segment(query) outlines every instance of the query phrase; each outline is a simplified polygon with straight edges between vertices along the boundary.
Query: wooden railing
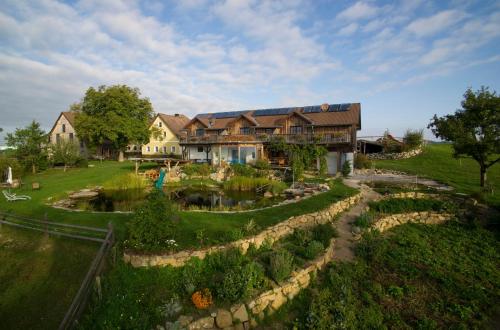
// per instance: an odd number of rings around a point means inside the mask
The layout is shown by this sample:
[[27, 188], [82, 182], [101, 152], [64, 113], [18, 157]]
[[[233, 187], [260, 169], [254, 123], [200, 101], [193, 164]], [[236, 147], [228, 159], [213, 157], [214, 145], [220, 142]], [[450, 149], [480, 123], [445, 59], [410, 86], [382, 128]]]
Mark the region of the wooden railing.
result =
[[97, 242], [101, 243], [100, 247], [82, 283], [78, 291], [59, 326], [59, 329], [71, 329], [76, 327], [81, 316], [86, 307], [89, 298], [94, 288], [94, 282], [99, 295], [101, 291], [100, 282], [100, 276], [103, 270], [104, 265], [114, 243], [114, 231], [110, 222], [107, 229], [54, 222], [55, 221], [48, 221], [46, 217], [43, 220], [33, 219], [8, 213], [0, 212], [0, 230], [2, 225], [6, 225], [21, 228], [37, 231], [50, 235], [82, 240]]
[[314, 143], [321, 144], [330, 144], [351, 143], [351, 138], [350, 133], [346, 132], [344, 133], [307, 134], [260, 134], [238, 135], [213, 135], [193, 136], [181, 137], [180, 143], [190, 144], [235, 143], [256, 143], [260, 142], [265, 143], [269, 143], [274, 140], [283, 139], [286, 143], [303, 144], [310, 144]]

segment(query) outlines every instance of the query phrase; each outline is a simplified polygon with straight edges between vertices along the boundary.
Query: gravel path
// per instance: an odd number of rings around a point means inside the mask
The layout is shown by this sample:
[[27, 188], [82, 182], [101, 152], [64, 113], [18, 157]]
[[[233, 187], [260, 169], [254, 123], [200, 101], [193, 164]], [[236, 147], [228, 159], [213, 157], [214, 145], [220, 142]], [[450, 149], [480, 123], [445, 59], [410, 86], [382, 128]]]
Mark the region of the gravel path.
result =
[[353, 247], [355, 243], [353, 234], [352, 233], [352, 225], [354, 221], [365, 209], [370, 201], [376, 200], [382, 196], [365, 185], [359, 185], [359, 180], [353, 179], [347, 179], [343, 182], [349, 186], [356, 188], [361, 189], [362, 198], [359, 203], [341, 216], [335, 223], [339, 236], [335, 241], [334, 260], [347, 261], [352, 261], [354, 258], [354, 254]]

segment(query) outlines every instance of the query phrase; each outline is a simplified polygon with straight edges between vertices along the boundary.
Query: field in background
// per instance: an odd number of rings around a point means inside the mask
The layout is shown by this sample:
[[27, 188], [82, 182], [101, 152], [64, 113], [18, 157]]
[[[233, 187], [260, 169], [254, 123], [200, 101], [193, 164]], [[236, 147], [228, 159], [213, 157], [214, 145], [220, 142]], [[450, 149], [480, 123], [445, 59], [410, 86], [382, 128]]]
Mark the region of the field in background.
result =
[[[422, 154], [412, 158], [401, 160], [384, 160], [375, 161], [375, 168], [380, 168], [401, 171], [427, 177], [449, 185], [455, 188], [457, 192], [472, 194], [477, 194], [480, 190], [480, 185], [479, 166], [477, 162], [469, 158], [459, 159], [452, 158], [452, 147], [448, 144], [429, 144], [424, 150]], [[494, 194], [485, 193], [484, 198], [489, 204], [500, 208], [500, 162], [489, 168], [487, 175], [487, 181], [493, 188]]]
[[46, 237], [43, 233], [34, 232], [2, 225], [0, 232], [0, 328], [7, 329], [56, 329], [62, 320], [74, 297], [99, 247], [99, 243], [88, 242], [65, 238]]

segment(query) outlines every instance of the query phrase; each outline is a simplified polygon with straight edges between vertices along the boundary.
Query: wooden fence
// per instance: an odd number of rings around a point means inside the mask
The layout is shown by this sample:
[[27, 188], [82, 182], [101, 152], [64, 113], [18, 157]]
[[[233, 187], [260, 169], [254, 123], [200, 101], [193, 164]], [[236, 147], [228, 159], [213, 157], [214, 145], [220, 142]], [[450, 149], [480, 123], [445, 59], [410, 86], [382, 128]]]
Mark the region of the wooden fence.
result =
[[81, 284], [79, 289], [64, 317], [58, 329], [72, 329], [77, 325], [81, 316], [84, 311], [91, 294], [94, 288], [94, 282], [99, 296], [101, 296], [101, 291], [100, 276], [102, 272], [108, 256], [113, 246], [115, 237], [113, 228], [110, 222], [107, 229], [54, 222], [47, 220], [46, 216], [43, 220], [38, 220], [12, 214], [0, 212], [0, 226], [5, 225], [43, 232], [48, 235], [58, 236], [101, 243], [100, 247], [88, 270], [84, 279]]

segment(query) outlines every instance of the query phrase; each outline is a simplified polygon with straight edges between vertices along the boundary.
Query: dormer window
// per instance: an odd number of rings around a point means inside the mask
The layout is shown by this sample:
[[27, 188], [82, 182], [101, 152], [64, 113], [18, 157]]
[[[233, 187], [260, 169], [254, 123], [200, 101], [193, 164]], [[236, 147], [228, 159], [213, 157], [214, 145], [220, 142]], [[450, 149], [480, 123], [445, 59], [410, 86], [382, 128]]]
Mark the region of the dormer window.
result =
[[66, 128], [65, 124], [62, 124], [62, 132], [65, 133], [66, 132]]

